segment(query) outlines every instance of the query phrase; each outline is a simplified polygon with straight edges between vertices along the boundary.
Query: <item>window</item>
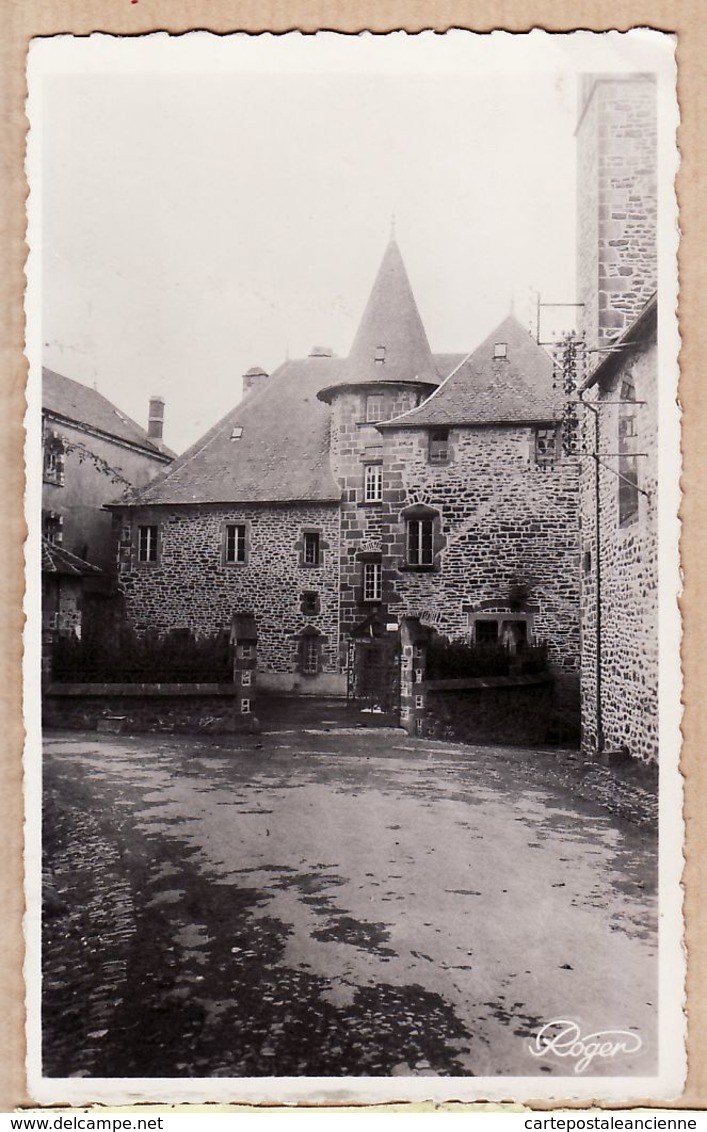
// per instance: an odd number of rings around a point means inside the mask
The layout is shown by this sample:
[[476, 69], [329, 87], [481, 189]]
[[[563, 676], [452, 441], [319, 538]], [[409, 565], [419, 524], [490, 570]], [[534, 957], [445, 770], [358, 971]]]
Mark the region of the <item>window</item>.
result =
[[430, 463], [439, 464], [447, 463], [449, 459], [449, 431], [445, 429], [440, 429], [430, 432], [429, 437], [428, 457]]
[[382, 566], [380, 562], [365, 562], [363, 565], [363, 601], [380, 601], [382, 594]]
[[319, 565], [321, 560], [320, 536], [318, 532], [305, 532], [303, 538], [303, 564], [310, 566]]
[[619, 526], [625, 526], [634, 521], [638, 513], [639, 506], [638, 465], [636, 453], [636, 432], [635, 409], [635, 388], [632, 382], [624, 381], [621, 388], [620, 405], [618, 413], [618, 451], [619, 455], [618, 470], [619, 475], [618, 482]]
[[364, 489], [364, 501], [368, 503], [371, 502], [380, 502], [382, 499], [382, 466], [379, 464], [370, 464], [365, 466]]
[[432, 518], [409, 518], [407, 522], [407, 564], [411, 566], [432, 566], [434, 561], [433, 540], [434, 525]]
[[385, 399], [383, 394], [371, 394], [366, 397], [366, 422], [376, 422], [384, 419], [385, 407]]
[[64, 487], [65, 459], [64, 441], [54, 433], [46, 435], [43, 459], [43, 481], [60, 487]]
[[498, 342], [494, 346], [494, 358], [507, 358], [507, 344]]
[[538, 427], [535, 432], [535, 461], [538, 466], [546, 466], [554, 464], [558, 457], [558, 436], [557, 429], [553, 427]]
[[224, 563], [229, 564], [242, 564], [247, 562], [247, 531], [246, 524], [226, 524], [225, 528], [224, 551]]
[[241, 714], [251, 714], [251, 702], [249, 698], [242, 698], [241, 701]]
[[301, 603], [300, 607], [303, 614], [307, 616], [314, 616], [320, 613], [320, 607], [319, 594], [315, 591], [307, 591], [301, 594]]
[[148, 562], [153, 563], [157, 561], [158, 536], [158, 525], [145, 525], [138, 527], [138, 560], [141, 562]]
[[384, 364], [385, 360], [386, 350], [386, 346], [378, 346], [375, 351], [374, 360], [376, 364]]
[[251, 677], [252, 675], [250, 670], [244, 670], [240, 674], [241, 685], [245, 687], [251, 685]]
[[63, 517], [58, 513], [54, 511], [42, 511], [42, 534], [48, 541], [55, 545], [61, 545], [63, 538]]
[[314, 636], [308, 636], [303, 638], [302, 645], [302, 673], [309, 675], [316, 675], [319, 669], [319, 647], [318, 638]]
[[497, 619], [476, 619], [474, 629], [474, 637], [475, 643], [485, 645], [498, 643], [499, 633], [499, 625]]

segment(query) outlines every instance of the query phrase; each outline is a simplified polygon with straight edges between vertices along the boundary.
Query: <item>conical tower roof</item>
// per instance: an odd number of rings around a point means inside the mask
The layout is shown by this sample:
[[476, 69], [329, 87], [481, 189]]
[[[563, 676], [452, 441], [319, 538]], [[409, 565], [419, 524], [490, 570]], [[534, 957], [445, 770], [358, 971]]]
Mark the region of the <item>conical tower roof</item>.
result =
[[386, 250], [349, 355], [343, 369], [341, 385], [412, 382], [433, 386], [439, 385], [439, 377], [401, 255], [395, 239], [391, 238]]

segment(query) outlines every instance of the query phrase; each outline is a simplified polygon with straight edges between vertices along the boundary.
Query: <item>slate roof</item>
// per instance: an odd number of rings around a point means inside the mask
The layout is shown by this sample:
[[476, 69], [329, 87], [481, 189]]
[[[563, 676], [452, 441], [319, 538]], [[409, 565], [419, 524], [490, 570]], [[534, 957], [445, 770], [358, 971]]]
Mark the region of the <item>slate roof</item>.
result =
[[433, 354], [433, 358], [438, 375], [443, 380], [450, 375], [457, 366], [468, 357], [468, 352], [466, 353], [437, 353]]
[[[320, 389], [338, 382], [344, 364], [341, 358], [311, 357], [285, 362], [255, 391], [249, 394], [202, 438], [128, 501], [127, 505], [251, 502], [322, 501], [339, 501], [341, 493], [331, 474], [329, 455], [330, 409], [316, 398]], [[237, 428], [243, 429], [239, 439], [230, 439]], [[126, 500], [113, 505], [126, 505]]]
[[[513, 315], [509, 315], [446, 379], [420, 406], [390, 421], [379, 424], [378, 428], [418, 427], [439, 425], [508, 423], [526, 421], [548, 421], [558, 419], [562, 416], [562, 392], [559, 385], [554, 386], [553, 367], [550, 357], [534, 340]], [[506, 343], [507, 357], [494, 358], [495, 343]]]
[[144, 429], [117, 408], [105, 397], [97, 391], [51, 370], [43, 366], [42, 373], [42, 408], [51, 415], [82, 424], [100, 432], [126, 441], [158, 456], [171, 458], [174, 454], [161, 442], [149, 437]]
[[103, 574], [99, 568], [72, 554], [59, 545], [53, 543], [47, 538], [43, 536], [41, 550], [42, 554], [41, 563], [41, 573], [57, 574], [74, 576], [97, 575]]
[[[390, 239], [345, 365], [341, 383], [349, 385], [385, 382], [416, 381], [438, 385], [439, 377], [401, 255], [395, 239]], [[384, 362], [376, 362], [376, 356], [380, 348], [384, 348]]]

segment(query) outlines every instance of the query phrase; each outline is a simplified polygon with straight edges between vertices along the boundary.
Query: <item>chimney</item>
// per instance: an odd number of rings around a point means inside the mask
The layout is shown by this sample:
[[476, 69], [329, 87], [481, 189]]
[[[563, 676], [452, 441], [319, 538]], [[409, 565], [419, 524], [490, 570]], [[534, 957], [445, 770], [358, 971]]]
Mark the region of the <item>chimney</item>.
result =
[[148, 437], [161, 441], [163, 437], [164, 413], [165, 400], [159, 396], [151, 396], [149, 404]]
[[242, 376], [242, 385], [243, 397], [252, 391], [261, 388], [269, 376], [265, 370], [260, 366], [253, 366]]

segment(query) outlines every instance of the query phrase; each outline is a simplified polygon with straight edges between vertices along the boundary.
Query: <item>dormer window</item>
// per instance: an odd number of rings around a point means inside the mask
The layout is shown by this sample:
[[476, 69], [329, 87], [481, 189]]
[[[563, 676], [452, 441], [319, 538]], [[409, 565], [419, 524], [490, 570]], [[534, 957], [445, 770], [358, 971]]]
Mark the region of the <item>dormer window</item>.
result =
[[374, 360], [376, 364], [384, 364], [385, 360], [386, 350], [386, 346], [379, 346], [375, 348]]
[[494, 351], [493, 355], [495, 359], [507, 357], [507, 344], [503, 342], [499, 342], [494, 344]]
[[230, 440], [239, 440], [242, 436], [243, 430], [242, 426], [234, 426], [230, 435]]

